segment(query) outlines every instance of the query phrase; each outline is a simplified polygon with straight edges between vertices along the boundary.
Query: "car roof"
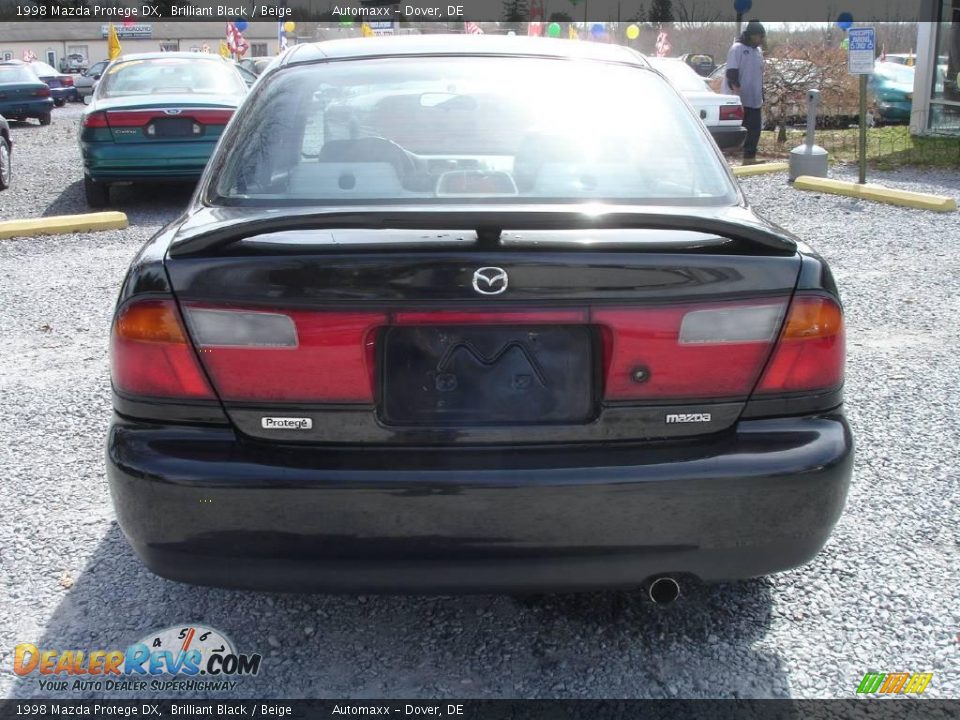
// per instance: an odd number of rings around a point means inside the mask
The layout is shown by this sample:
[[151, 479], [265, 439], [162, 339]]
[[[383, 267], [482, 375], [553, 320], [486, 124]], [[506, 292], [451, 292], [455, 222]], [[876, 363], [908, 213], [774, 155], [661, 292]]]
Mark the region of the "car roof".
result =
[[564, 39], [493, 35], [454, 35], [433, 34], [343, 39], [296, 45], [283, 56], [281, 66], [322, 61], [374, 57], [449, 55], [475, 56], [480, 55], [521, 56], [602, 61], [629, 64], [641, 67], [649, 67], [642, 55], [622, 46], [590, 42], [574, 42]]

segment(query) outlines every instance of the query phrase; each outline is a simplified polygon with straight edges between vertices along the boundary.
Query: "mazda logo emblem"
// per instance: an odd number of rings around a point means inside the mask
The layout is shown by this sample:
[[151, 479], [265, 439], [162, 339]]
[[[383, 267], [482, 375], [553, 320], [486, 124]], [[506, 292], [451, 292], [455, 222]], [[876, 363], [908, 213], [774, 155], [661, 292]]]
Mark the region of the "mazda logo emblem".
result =
[[170, 115], [178, 115], [183, 111], [180, 109], [175, 109], [169, 108], [164, 110], [165, 114]]
[[498, 267], [483, 267], [476, 270], [473, 275], [472, 285], [475, 291], [481, 294], [488, 295], [495, 295], [503, 293], [508, 288], [508, 277], [506, 271]]

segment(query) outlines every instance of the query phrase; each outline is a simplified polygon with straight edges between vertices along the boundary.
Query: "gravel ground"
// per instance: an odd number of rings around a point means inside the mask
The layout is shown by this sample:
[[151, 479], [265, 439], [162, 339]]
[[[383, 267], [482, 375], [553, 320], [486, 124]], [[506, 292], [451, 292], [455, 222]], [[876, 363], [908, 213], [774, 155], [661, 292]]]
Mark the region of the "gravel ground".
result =
[[[13, 647], [20, 641], [56, 649], [124, 647], [150, 630], [200, 620], [231, 635], [241, 651], [265, 653], [263, 671], [234, 690], [236, 697], [851, 697], [864, 671], [934, 671], [927, 696], [960, 696], [960, 559], [957, 552], [960, 376], [960, 252], [960, 213], [940, 215], [791, 190], [782, 174], [744, 180], [745, 192], [762, 212], [809, 240], [829, 259], [841, 285], [849, 326], [848, 409], [858, 443], [855, 479], [847, 509], [826, 549], [808, 566], [770, 578], [701, 588], [664, 612], [633, 592], [514, 599], [506, 597], [372, 597], [243, 593], [185, 586], [153, 577], [132, 555], [113, 520], [101, 456], [109, 415], [107, 340], [110, 314], [125, 268], [140, 245], [187, 201], [190, 190], [130, 189], [116, 198], [134, 224], [128, 231], [0, 241], [0, 412], [5, 420], [0, 489], [0, 694], [12, 697], [57, 696], [12, 673]], [[15, 189], [0, 194], [0, 215], [5, 218], [83, 211], [76, 133], [77, 107], [56, 110], [52, 127], [15, 126]], [[870, 177], [897, 187], [960, 195], [960, 173], [904, 171]]]

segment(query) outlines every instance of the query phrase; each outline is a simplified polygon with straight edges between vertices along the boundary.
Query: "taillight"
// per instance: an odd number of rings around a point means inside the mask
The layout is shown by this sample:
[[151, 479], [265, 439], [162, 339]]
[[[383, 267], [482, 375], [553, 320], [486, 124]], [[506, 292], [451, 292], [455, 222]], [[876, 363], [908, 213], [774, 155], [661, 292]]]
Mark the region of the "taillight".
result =
[[786, 307], [785, 298], [745, 303], [715, 304], [594, 310], [590, 319], [603, 328], [605, 377], [605, 400], [656, 400], [722, 398], [744, 398], [749, 395], [768, 356]]
[[725, 106], [720, 106], [719, 111], [719, 120], [724, 121], [736, 120], [743, 121], [744, 113], [742, 105], [727, 105]]
[[136, 301], [124, 307], [114, 322], [111, 346], [111, 368], [114, 387], [121, 393], [143, 397], [196, 399], [216, 399], [198, 363], [192, 347], [184, 331], [176, 305], [172, 299]]
[[370, 403], [373, 399], [373, 348], [376, 328], [387, 323], [385, 313], [363, 312], [266, 311], [212, 308], [188, 304], [184, 309], [189, 326], [205, 367], [222, 399], [228, 401], [252, 401], [265, 400], [291, 402]]
[[107, 120], [106, 112], [94, 112], [85, 116], [83, 120], [83, 128], [108, 128], [109, 126]]
[[44, 86], [33, 91], [33, 96], [38, 97], [50, 97], [51, 91], [48, 86]]
[[64, 87], [74, 87], [74, 81], [73, 77], [69, 76], [61, 76], [61, 82]]
[[842, 384], [844, 376], [845, 354], [845, 334], [842, 310], [835, 300], [827, 297], [798, 295], [792, 302], [774, 353], [757, 388], [757, 394], [785, 393], [832, 389]]

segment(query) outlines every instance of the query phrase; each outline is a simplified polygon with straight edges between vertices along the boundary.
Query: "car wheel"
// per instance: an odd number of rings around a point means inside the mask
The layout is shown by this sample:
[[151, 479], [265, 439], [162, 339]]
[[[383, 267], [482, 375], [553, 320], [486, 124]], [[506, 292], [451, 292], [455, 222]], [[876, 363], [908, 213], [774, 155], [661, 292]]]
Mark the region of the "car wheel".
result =
[[0, 191], [10, 187], [12, 176], [12, 169], [11, 150], [9, 141], [4, 138], [0, 138]]
[[104, 208], [109, 202], [109, 185], [104, 183], [97, 182], [88, 176], [84, 176], [84, 191], [87, 204], [92, 208]]
[[61, 98], [54, 100], [54, 105], [57, 107], [62, 107], [65, 105], [66, 101], [65, 99]]
[[47, 126], [51, 124], [52, 118], [50, 113], [45, 114], [38, 117], [41, 126]]

